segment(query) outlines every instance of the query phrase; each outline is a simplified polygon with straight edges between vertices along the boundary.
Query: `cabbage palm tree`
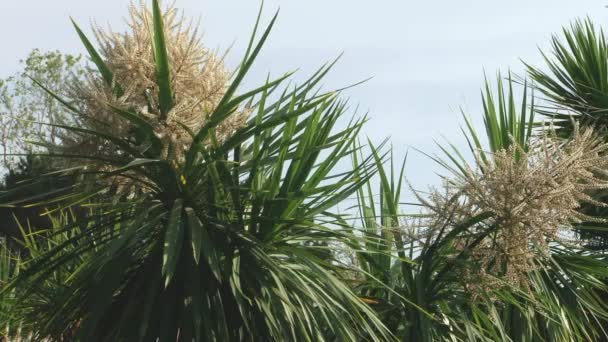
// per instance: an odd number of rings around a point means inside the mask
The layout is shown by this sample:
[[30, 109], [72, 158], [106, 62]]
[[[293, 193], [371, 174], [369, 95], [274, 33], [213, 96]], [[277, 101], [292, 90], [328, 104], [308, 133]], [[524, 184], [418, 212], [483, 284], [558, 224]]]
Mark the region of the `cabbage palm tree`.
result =
[[[341, 241], [350, 243], [359, 237], [335, 224], [339, 217], [331, 212], [337, 203], [354, 193], [367, 179], [352, 171], [335, 173], [335, 164], [352, 153], [353, 142], [365, 120], [353, 119], [345, 129], [334, 128], [347, 109], [335, 92], [322, 93], [316, 88], [333, 64], [324, 66], [299, 86], [283, 86], [290, 74], [271, 80], [252, 90], [238, 93], [238, 89], [267, 38], [276, 19], [276, 15], [256, 42], [258, 22], [245, 56], [217, 105], [206, 114], [205, 124], [195, 130], [183, 123], [189, 142], [183, 149], [183, 158], [174, 157], [179, 146], [159, 135], [152, 123], [135, 108], [108, 103], [106, 109], [129, 124], [129, 135], [78, 127], [54, 125], [72, 134], [92, 138], [115, 151], [111, 155], [79, 154], [73, 150], [53, 152], [51, 157], [81, 161], [65, 170], [44, 175], [40, 179], [80, 176], [80, 181], [44, 203], [61, 202], [67, 206], [86, 203], [92, 212], [86, 220], [63, 226], [56, 235], [78, 227], [80, 231], [28, 262], [1, 294], [20, 289], [11, 310], [23, 312], [23, 326], [37, 338], [127, 341], [272, 341], [365, 340], [386, 341], [394, 338], [375, 314], [341, 279], [341, 267], [333, 259], [330, 247]], [[156, 98], [150, 98], [150, 109], [162, 120], [171, 116], [177, 95], [172, 87], [172, 62], [167, 53], [163, 16], [157, 1], [153, 1], [152, 11]], [[76, 25], [80, 37], [110, 92], [119, 99], [130, 86], [113, 79], [113, 70]], [[242, 112], [251, 112], [250, 118], [227, 137], [218, 139], [217, 128], [226, 120]], [[43, 285], [56, 272], [77, 261], [79, 265], [49, 295]], [[2, 198], [9, 198], [40, 181], [35, 179], [7, 192]], [[30, 205], [45, 194], [31, 198], [5, 201], [5, 205]], [[56, 95], [56, 99], [79, 116], [81, 108]], [[360, 168], [369, 175], [373, 174], [371, 157], [361, 161]], [[124, 191], [112, 186], [127, 179], [135, 186]], [[35, 308], [27, 297], [44, 295]]]
[[[559, 135], [565, 138], [571, 137], [576, 125], [594, 127], [597, 132], [607, 137], [608, 111], [608, 45], [603, 30], [598, 28], [588, 19], [574, 22], [569, 29], [564, 28], [562, 36], [553, 36], [551, 54], [543, 54], [548, 71], [527, 64], [529, 74], [535, 82], [536, 87], [544, 96], [548, 103], [546, 107], [536, 109], [539, 113], [548, 117]], [[607, 224], [587, 222], [579, 225], [579, 235], [589, 242], [589, 246], [599, 250], [604, 250], [608, 248], [608, 236], [606, 232]], [[598, 217], [608, 217], [608, 211], [603, 207], [595, 205], [586, 205], [581, 208], [581, 212]], [[598, 191], [593, 195], [599, 202], [608, 203], [608, 194], [604, 191]]]
[[[488, 277], [493, 264], [499, 262], [501, 230], [509, 234], [509, 227], [502, 224], [500, 216], [471, 199], [458, 180], [471, 172], [471, 168], [457, 148], [441, 146], [446, 158], [433, 158], [451, 172], [444, 177], [447, 187], [428, 196], [418, 195], [419, 202], [425, 210], [420, 214], [407, 214], [401, 202], [405, 161], [397, 173], [391, 156], [389, 168], [385, 166], [384, 159], [373, 150], [380, 185], [375, 192], [371, 181], [357, 192], [361, 234], [368, 239], [359, 246], [357, 256], [365, 277], [356, 281], [358, 291], [374, 308], [387, 326], [403, 341], [581, 341], [596, 340], [607, 335], [597, 323], [608, 315], [606, 306], [598, 295], [605, 287], [602, 281], [607, 275], [601, 256], [556, 240], [549, 246], [548, 257], [538, 254], [530, 262], [540, 265], [524, 272], [525, 284], [511, 283], [502, 269]], [[483, 137], [477, 134], [470, 120], [465, 116], [465, 135], [476, 158], [480, 172], [493, 172], [494, 156], [508, 150], [513, 155], [507, 157], [524, 163], [533, 143], [534, 104], [532, 95], [526, 85], [520, 104], [516, 102], [511, 77], [505, 85], [499, 75], [498, 91], [494, 94], [487, 81], [483, 96], [485, 129], [488, 143], [483, 143]], [[497, 239], [489, 255], [480, 254], [478, 246]]]
[[[572, 340], [583, 341], [607, 338], [607, 332], [597, 323], [606, 319], [608, 313], [606, 304], [600, 295], [605, 289], [606, 269], [602, 255], [579, 244], [571, 242], [572, 238], [561, 239], [560, 236], [544, 236], [549, 242], [545, 253], [536, 256], [534, 262], [540, 265], [526, 274], [529, 283], [527, 291], [520, 291], [516, 288], [507, 288], [512, 294], [503, 293], [498, 295], [505, 305], [497, 310], [500, 314], [499, 326], [494, 322], [494, 329], [505, 333], [508, 338], [515, 341], [539, 340]], [[485, 165], [503, 151], [512, 151], [516, 160], [526, 153], [531, 153], [544, 146], [544, 134], [561, 134], [563, 126], [551, 127], [548, 133], [534, 129], [542, 126], [535, 122], [535, 113], [547, 113], [535, 103], [534, 87], [523, 81], [522, 88], [521, 103], [516, 103], [511, 74], [504, 85], [499, 73], [497, 85], [497, 96], [493, 96], [487, 81], [483, 98], [487, 146], [486, 148], [469, 120], [465, 118], [467, 129], [465, 133], [472, 153], [481, 155], [476, 159], [483, 174]], [[558, 143], [557, 149], [565, 149], [581, 134], [577, 126], [572, 126], [569, 138]], [[576, 228], [581, 226], [576, 214], [567, 224]], [[588, 203], [578, 200], [577, 209], [584, 208]], [[572, 237], [574, 231], [570, 229], [562, 233]], [[595, 220], [594, 214], [590, 213], [587, 218]], [[461, 162], [458, 171], [465, 167]], [[538, 178], [534, 181], [539, 183], [543, 180]], [[575, 182], [586, 182], [578, 178]], [[520, 160], [527, 165], [530, 161]], [[528, 226], [527, 230], [537, 229]]]

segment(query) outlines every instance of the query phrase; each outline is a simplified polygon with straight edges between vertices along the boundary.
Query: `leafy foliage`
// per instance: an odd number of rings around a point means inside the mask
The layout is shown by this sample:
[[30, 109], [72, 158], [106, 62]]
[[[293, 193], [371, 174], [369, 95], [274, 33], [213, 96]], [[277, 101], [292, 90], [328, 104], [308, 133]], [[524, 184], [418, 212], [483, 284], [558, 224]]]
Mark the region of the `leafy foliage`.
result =
[[[16, 239], [20, 239], [22, 234], [18, 224], [22, 222], [37, 229], [47, 229], [51, 227], [51, 220], [43, 214], [51, 208], [38, 205], [25, 207], [21, 206], [14, 206], [10, 204], [11, 201], [26, 198], [34, 198], [53, 189], [59, 191], [74, 184], [74, 179], [66, 177], [59, 179], [47, 179], [42, 182], [37, 182], [27, 187], [22, 187], [20, 193], [7, 194], [5, 198], [6, 205], [0, 208], [0, 221], [2, 224], [0, 227], [0, 236], [8, 238], [7, 243], [11, 244], [11, 247], [20, 247], [12, 242]], [[12, 188], [21, 185], [26, 184], [31, 180], [54, 170], [50, 166], [51, 162], [48, 158], [29, 154], [20, 159], [19, 163], [14, 167], [8, 170], [0, 186], [0, 190], [5, 192]]]
[[57, 144], [61, 142], [57, 129], [38, 123], [65, 124], [73, 122], [69, 111], [55, 101], [53, 97], [33, 82], [35, 80], [54, 92], [65, 96], [67, 91], [66, 84], [83, 75], [84, 70], [79, 56], [64, 54], [58, 51], [45, 52], [35, 49], [22, 62], [23, 70], [13, 75], [0, 81], [0, 146], [3, 156], [4, 167], [13, 167], [20, 161], [15, 155], [31, 152], [38, 152], [47, 150], [30, 142], [34, 140], [51, 142]]

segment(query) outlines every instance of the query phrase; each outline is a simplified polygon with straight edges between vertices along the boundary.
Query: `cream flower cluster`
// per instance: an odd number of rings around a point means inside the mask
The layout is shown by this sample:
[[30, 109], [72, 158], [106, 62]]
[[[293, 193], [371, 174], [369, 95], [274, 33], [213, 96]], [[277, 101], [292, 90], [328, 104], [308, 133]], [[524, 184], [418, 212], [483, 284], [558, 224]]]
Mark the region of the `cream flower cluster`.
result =
[[[166, 44], [170, 65], [171, 82], [175, 105], [165, 118], [161, 118], [157, 101], [158, 97], [155, 63], [153, 52], [152, 13], [142, 3], [138, 6], [132, 4], [129, 11], [128, 32], [118, 33], [95, 26], [94, 31], [100, 46], [100, 53], [104, 61], [112, 72], [115, 83], [121, 86], [123, 94], [117, 97], [112, 88], [106, 84], [99, 73], [91, 73], [85, 82], [78, 82], [72, 86], [72, 95], [82, 107], [82, 115], [79, 119], [84, 127], [116, 135], [129, 136], [132, 132], [130, 123], [114, 113], [108, 104], [118, 107], [132, 110], [150, 122], [164, 146], [164, 157], [179, 160], [190, 143], [192, 138], [184, 126], [195, 132], [202, 127], [225, 93], [231, 78], [231, 74], [224, 65], [222, 58], [204, 46], [196, 28], [198, 23], [186, 20], [175, 8], [170, 7], [163, 13]], [[73, 149], [103, 156], [113, 156], [112, 146], [108, 146], [90, 137], [71, 137], [63, 140], [65, 144]], [[215, 129], [215, 137], [221, 142], [229, 137], [247, 121], [247, 111], [241, 111], [230, 116]], [[169, 153], [169, 146], [176, 150]]]

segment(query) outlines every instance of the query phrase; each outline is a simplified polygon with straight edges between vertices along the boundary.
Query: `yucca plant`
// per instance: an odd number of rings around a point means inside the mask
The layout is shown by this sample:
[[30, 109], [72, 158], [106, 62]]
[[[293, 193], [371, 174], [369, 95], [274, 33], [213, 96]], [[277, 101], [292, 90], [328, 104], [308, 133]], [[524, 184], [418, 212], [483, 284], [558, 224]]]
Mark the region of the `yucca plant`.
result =
[[[204, 125], [190, 126], [171, 115], [177, 95], [172, 87], [173, 62], [168, 54], [163, 17], [158, 1], [152, 1], [152, 47], [155, 66], [154, 89], [149, 108], [159, 116], [153, 121], [132, 107], [109, 103], [105, 109], [129, 125], [129, 132], [58, 126], [71, 133], [103, 142], [99, 149], [113, 148], [113, 154], [57, 152], [52, 157], [80, 160], [82, 165], [41, 177], [55, 178], [77, 173], [87, 176], [56, 200], [70, 204], [85, 202], [94, 210], [78, 233], [30, 261], [2, 292], [2, 296], [18, 288], [20, 294], [10, 309], [23, 313], [21, 319], [35, 338], [70, 339], [89, 341], [176, 341], [243, 341], [392, 340], [392, 336], [363, 300], [341, 281], [341, 269], [326, 250], [335, 242], [357, 240], [357, 235], [332, 223], [340, 216], [331, 214], [332, 207], [355, 192], [367, 180], [353, 171], [334, 173], [335, 164], [352, 153], [353, 142], [365, 120], [355, 119], [345, 128], [336, 131], [335, 124], [347, 109], [334, 92], [320, 93], [316, 87], [332, 66], [327, 64], [299, 86], [281, 87], [291, 74], [270, 80], [256, 89], [236, 93], [271, 31], [276, 15], [256, 42], [258, 21], [244, 58], [218, 103], [205, 114]], [[81, 31], [77, 30], [112, 95], [121, 99], [129, 85], [113, 78], [112, 64], [105, 61]], [[27, 297], [44, 293], [43, 285], [55, 272], [76, 261], [80, 265], [33, 311]], [[188, 135], [186, 146], [160, 136], [154, 126], [170, 118]], [[243, 111], [252, 113], [251, 117], [229, 135], [218, 139], [217, 128]], [[128, 178], [136, 186], [124, 191], [111, 185]], [[366, 174], [373, 174], [371, 157], [362, 161], [360, 167]], [[58, 100], [78, 115], [86, 116], [77, 106], [56, 96]], [[36, 198], [9, 202], [12, 206], [30, 203]], [[69, 224], [55, 233], [60, 234], [75, 227]], [[6, 193], [6, 197], [21, 191], [18, 187]]]

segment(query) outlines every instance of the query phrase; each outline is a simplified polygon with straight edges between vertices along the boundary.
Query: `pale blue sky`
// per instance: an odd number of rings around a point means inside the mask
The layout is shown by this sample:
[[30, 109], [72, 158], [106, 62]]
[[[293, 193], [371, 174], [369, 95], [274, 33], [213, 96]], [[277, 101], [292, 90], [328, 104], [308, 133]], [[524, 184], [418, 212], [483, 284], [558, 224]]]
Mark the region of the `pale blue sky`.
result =
[[[344, 51], [343, 59], [325, 81], [328, 88], [346, 85], [371, 76], [373, 80], [346, 93], [353, 105], [369, 111], [371, 119], [364, 132], [377, 142], [390, 136], [399, 156], [409, 145], [434, 154], [433, 138], [440, 139], [442, 135], [464, 148], [464, 143], [459, 130], [459, 106], [480, 123], [479, 89], [483, 81], [483, 69], [492, 77], [497, 70], [522, 72], [520, 58], [532, 64], [542, 65], [538, 47], [546, 47], [552, 34], [574, 19], [589, 16], [600, 26], [608, 17], [605, 2], [593, 0], [549, 0], [373, 1], [345, 0], [272, 1], [266, 0], [264, 16], [269, 17], [280, 6], [281, 11], [277, 25], [249, 80], [253, 83], [262, 81], [268, 70], [275, 75], [300, 67], [302, 76]], [[84, 27], [93, 19], [100, 24], [109, 24], [118, 29], [122, 28], [128, 0], [0, 0], [0, 34], [2, 38], [2, 52], [0, 56], [0, 78], [17, 71], [19, 59], [25, 57], [32, 48], [57, 49], [69, 52], [83, 52], [69, 21], [70, 15]], [[177, 0], [177, 5], [193, 16], [201, 16], [207, 44], [211, 47], [225, 48], [235, 43], [228, 61], [233, 65], [240, 59], [260, 2], [248, 0]], [[418, 188], [438, 181], [433, 174], [439, 168], [419, 153], [409, 153], [408, 177]]]

